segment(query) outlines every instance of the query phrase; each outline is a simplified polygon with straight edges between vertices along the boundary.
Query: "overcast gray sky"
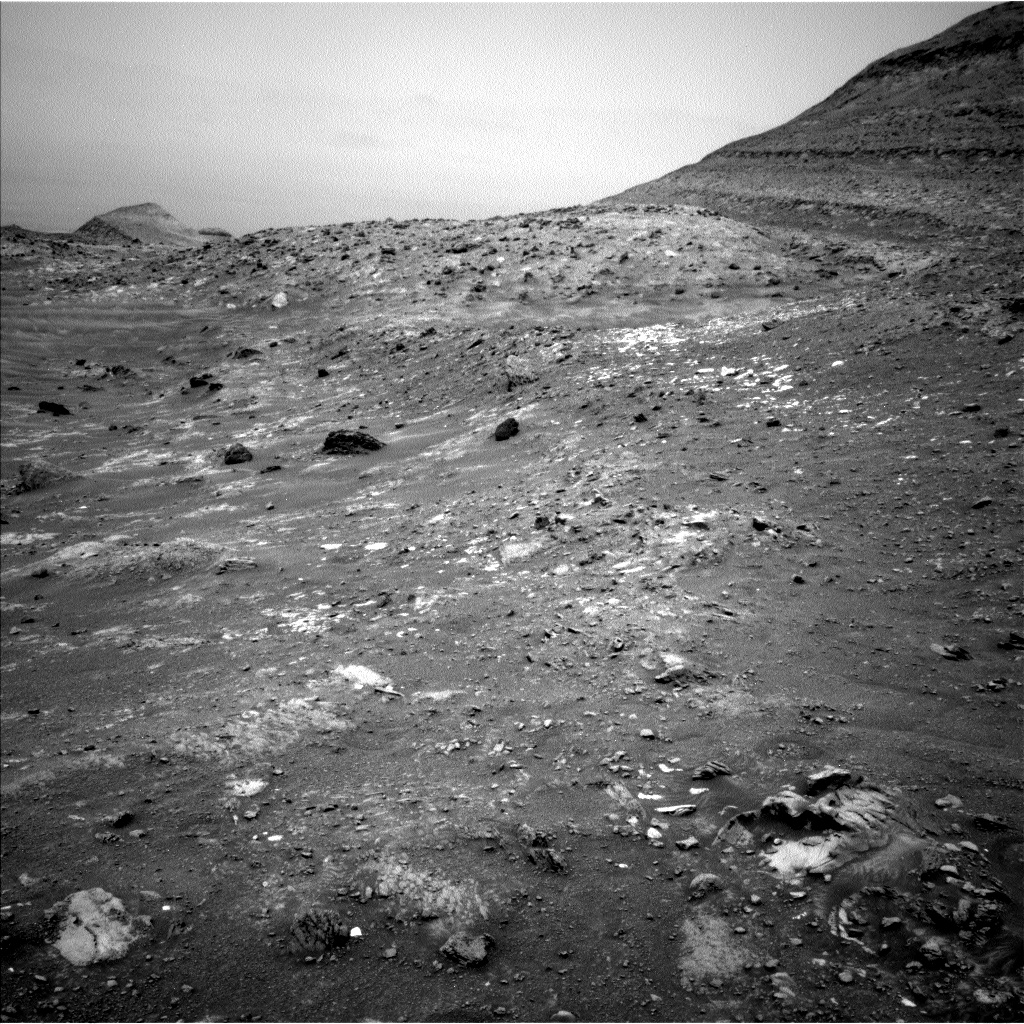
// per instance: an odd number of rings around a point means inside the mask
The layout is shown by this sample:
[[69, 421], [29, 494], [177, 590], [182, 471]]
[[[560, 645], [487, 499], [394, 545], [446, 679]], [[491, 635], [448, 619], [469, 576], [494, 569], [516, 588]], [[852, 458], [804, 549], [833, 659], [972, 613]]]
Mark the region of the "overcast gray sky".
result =
[[0, 4], [0, 221], [46, 230], [72, 230], [96, 213], [153, 200], [193, 227], [223, 227], [237, 234], [266, 227], [392, 217], [478, 217], [576, 204], [600, 198], [697, 160], [724, 143], [780, 124], [822, 99], [872, 60], [941, 31], [990, 3], [670, 3], [535, 4], [9, 3]]

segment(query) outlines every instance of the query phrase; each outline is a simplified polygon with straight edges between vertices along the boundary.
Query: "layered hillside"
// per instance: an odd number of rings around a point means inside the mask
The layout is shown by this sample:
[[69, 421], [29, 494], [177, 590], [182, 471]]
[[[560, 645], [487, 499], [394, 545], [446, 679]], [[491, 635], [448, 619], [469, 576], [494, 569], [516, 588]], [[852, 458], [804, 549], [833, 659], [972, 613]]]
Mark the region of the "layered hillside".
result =
[[756, 216], [772, 221], [803, 214], [813, 216], [862, 216], [870, 221], [913, 218], [986, 228], [1012, 225], [1020, 219], [1022, 159], [1024, 155], [1024, 77], [1020, 55], [1024, 44], [1024, 4], [1013, 2], [986, 10], [919, 44], [896, 51], [876, 61], [824, 100], [784, 125], [725, 146], [701, 160], [603, 201], [610, 204], [711, 204], [734, 216]]

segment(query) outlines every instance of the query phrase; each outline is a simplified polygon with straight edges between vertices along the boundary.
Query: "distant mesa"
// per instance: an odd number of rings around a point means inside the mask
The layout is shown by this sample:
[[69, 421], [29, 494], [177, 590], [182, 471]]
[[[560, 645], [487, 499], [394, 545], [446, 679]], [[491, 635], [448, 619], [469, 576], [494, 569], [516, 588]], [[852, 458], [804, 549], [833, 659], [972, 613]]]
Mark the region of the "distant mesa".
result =
[[232, 237], [229, 232], [215, 228], [193, 229], [183, 224], [156, 203], [144, 203], [138, 205], [122, 207], [93, 218], [73, 232], [73, 237], [96, 244], [125, 244], [133, 242], [164, 244], [179, 247], [194, 247], [209, 243], [227, 240]]

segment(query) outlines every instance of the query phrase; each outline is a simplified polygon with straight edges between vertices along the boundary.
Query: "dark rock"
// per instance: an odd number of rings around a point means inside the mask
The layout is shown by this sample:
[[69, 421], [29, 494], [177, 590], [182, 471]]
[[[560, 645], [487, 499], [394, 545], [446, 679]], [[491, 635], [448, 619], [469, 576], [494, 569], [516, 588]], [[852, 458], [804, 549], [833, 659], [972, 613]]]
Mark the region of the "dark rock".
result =
[[975, 826], [984, 831], [999, 832], [1008, 831], [1013, 828], [1006, 819], [990, 813], [983, 813], [985, 814], [976, 815], [973, 820]]
[[495, 440], [499, 442], [509, 439], [519, 433], [519, 423], [513, 416], [508, 418], [499, 423], [495, 430]]
[[713, 778], [720, 775], [732, 775], [732, 770], [722, 763], [713, 760], [709, 760], [703, 765], [694, 771], [692, 778], [696, 780]]
[[993, 433], [993, 437], [999, 439], [1008, 437], [1009, 433], [1009, 428], [1004, 426], [1002, 427], [997, 427]]
[[29, 462], [18, 465], [19, 479], [14, 489], [15, 493], [25, 493], [43, 489], [56, 483], [74, 478], [74, 475], [40, 462]]
[[962, 406], [962, 412], [967, 413], [973, 413], [981, 411], [982, 407], [980, 403], [976, 402], [968, 403]]
[[488, 934], [473, 936], [461, 932], [453, 935], [441, 946], [440, 953], [464, 966], [476, 966], [484, 963], [490, 950], [495, 944], [495, 940]]
[[752, 525], [755, 530], [759, 532], [763, 532], [771, 527], [770, 523], [755, 516], [752, 519]]
[[348, 455], [379, 450], [386, 445], [368, 433], [357, 431], [337, 430], [329, 433], [324, 441], [322, 451], [329, 454]]
[[772, 428], [777, 427], [781, 427], [781, 420], [776, 417], [770, 417], [766, 422], [766, 427]]
[[1007, 639], [997, 642], [997, 646], [1001, 649], [1005, 649], [1009, 650], [1016, 649], [1024, 649], [1024, 635], [1014, 631], [1009, 631]]
[[329, 370], [322, 368], [318, 368], [317, 373], [318, 378], [325, 378], [329, 376]]
[[647, 422], [647, 418], [645, 414], [641, 412], [634, 415], [634, 422], [639, 424]]
[[261, 354], [260, 350], [249, 347], [241, 347], [231, 354], [234, 359], [242, 359], [256, 356]]
[[62, 404], [43, 400], [38, 403], [38, 413], [50, 413], [55, 416], [72, 415], [72, 413]]
[[224, 465], [230, 465], [239, 464], [252, 461], [253, 456], [250, 450], [240, 443], [234, 443], [225, 451], [224, 458]]
[[972, 510], [979, 510], [986, 507], [991, 504], [993, 499], [986, 496], [975, 501], [971, 506]]
[[349, 938], [349, 930], [340, 912], [314, 907], [296, 914], [290, 926], [290, 945], [294, 953], [316, 956], [346, 943]]
[[209, 381], [207, 378], [200, 376], [192, 376], [189, 381], [190, 387], [193, 388], [204, 387], [209, 385]]
[[223, 389], [224, 385], [222, 382], [215, 381], [211, 381], [209, 385], [209, 390], [211, 393]]

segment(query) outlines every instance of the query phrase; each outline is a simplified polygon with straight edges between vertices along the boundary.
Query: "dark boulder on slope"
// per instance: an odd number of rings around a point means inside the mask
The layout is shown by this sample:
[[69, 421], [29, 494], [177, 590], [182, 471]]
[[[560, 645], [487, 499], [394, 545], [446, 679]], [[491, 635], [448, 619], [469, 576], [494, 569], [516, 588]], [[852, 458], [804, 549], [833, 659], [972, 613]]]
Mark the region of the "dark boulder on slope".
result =
[[329, 454], [345, 455], [358, 454], [382, 449], [386, 445], [368, 433], [357, 431], [337, 430], [329, 433], [324, 441], [322, 451]]

